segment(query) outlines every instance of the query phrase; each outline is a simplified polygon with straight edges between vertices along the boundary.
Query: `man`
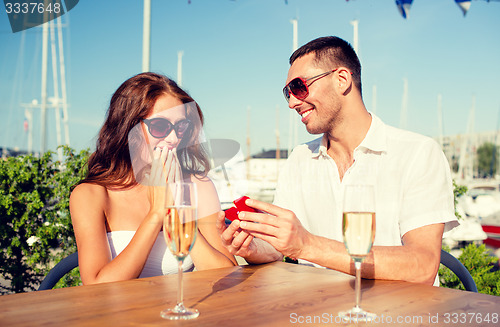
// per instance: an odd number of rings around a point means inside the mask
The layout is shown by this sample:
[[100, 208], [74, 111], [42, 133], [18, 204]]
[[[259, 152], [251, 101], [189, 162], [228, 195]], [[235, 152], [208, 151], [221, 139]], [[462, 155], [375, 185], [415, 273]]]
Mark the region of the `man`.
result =
[[314, 141], [296, 147], [280, 173], [274, 205], [251, 199], [246, 202], [249, 206], [259, 209], [261, 213], [240, 213], [239, 218], [226, 228], [222, 213], [217, 223], [223, 243], [232, 254], [242, 256], [250, 263], [262, 263], [280, 260], [285, 256], [354, 275], [354, 265], [342, 241], [342, 200], [344, 184], [374, 184], [376, 192], [376, 237], [371, 252], [364, 261], [362, 272], [364, 278], [387, 279], [432, 284], [436, 282], [439, 265], [442, 233], [458, 225], [454, 212], [453, 188], [448, 163], [437, 143], [429, 138], [385, 125], [380, 119], [366, 110], [361, 94], [361, 67], [355, 52], [347, 42], [337, 37], [324, 37], [311, 41], [292, 54], [284, 93], [290, 108], [297, 112], [309, 133], [323, 135]]

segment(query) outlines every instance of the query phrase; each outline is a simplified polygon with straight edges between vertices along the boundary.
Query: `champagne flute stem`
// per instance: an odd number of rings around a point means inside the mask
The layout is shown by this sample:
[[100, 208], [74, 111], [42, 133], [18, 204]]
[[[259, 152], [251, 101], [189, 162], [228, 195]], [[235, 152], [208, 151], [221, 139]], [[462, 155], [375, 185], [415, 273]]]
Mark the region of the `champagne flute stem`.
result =
[[183, 299], [183, 261], [182, 259], [178, 259], [178, 284], [177, 303], [177, 308], [183, 310], [184, 310]]
[[355, 259], [355, 268], [356, 272], [355, 291], [355, 308], [360, 309], [359, 303], [360, 305], [361, 289], [361, 260], [357, 259]]

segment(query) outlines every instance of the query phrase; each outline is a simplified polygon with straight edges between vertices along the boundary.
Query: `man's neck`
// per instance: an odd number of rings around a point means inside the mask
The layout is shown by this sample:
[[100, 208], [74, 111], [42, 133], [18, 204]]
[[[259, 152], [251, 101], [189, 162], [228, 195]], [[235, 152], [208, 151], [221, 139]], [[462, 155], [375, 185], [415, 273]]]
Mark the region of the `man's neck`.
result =
[[353, 154], [356, 147], [359, 146], [365, 137], [370, 127], [372, 119], [371, 115], [364, 108], [355, 112], [344, 118], [343, 123], [339, 126], [337, 126], [328, 133], [325, 134], [327, 142], [327, 153], [335, 162], [338, 168], [340, 179], [341, 181], [345, 173], [354, 162]]

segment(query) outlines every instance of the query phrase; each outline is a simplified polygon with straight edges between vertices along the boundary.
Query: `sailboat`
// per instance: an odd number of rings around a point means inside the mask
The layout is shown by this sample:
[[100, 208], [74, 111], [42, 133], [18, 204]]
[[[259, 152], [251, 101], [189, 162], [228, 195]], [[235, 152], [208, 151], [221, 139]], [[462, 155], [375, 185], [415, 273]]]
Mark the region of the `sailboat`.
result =
[[[483, 231], [487, 234], [487, 238], [484, 243], [493, 247], [500, 248], [500, 185], [499, 181], [494, 181], [489, 185], [479, 188], [477, 187], [471, 190], [474, 192], [481, 191], [483, 201], [485, 199], [489, 199], [491, 203], [485, 203], [483, 207], [488, 208], [492, 211], [481, 216], [481, 223]], [[500, 108], [499, 111], [497, 129], [492, 156], [491, 165], [492, 169], [494, 164], [497, 165], [497, 158], [496, 147], [498, 143], [498, 136], [500, 129]], [[477, 194], [475, 201], [479, 200]]]
[[459, 205], [463, 210], [466, 218], [469, 217], [477, 217], [486, 236], [482, 243], [498, 248], [500, 245], [500, 185], [498, 181], [492, 180], [475, 180], [468, 185], [469, 189], [466, 195], [459, 200]]
[[[500, 181], [493, 179], [481, 179], [473, 176], [473, 154], [469, 153], [471, 148], [477, 147], [477, 141], [471, 142], [473, 132], [475, 105], [475, 98], [473, 97], [472, 105], [467, 128], [467, 134], [462, 143], [460, 154], [460, 164], [459, 173], [463, 180], [458, 183], [467, 186], [468, 190], [466, 194], [458, 199], [457, 209], [465, 220], [477, 220], [481, 227], [481, 232], [484, 234], [483, 239], [483, 243], [496, 248], [500, 248]], [[499, 144], [496, 140], [494, 144]], [[478, 231], [473, 232], [478, 234]]]
[[[35, 109], [40, 109], [40, 146], [39, 153], [43, 153], [47, 150], [48, 134], [53, 131], [47, 129], [48, 123], [48, 109], [54, 109], [56, 139], [58, 148], [57, 151], [59, 161], [63, 161], [63, 150], [58, 146], [65, 145], [70, 146], [70, 141], [67, 92], [66, 85], [66, 71], [64, 57], [64, 51], [61, 16], [47, 22], [41, 24], [42, 32], [41, 92], [41, 101], [34, 99], [29, 103], [21, 103], [21, 106], [25, 108], [25, 117], [24, 130], [28, 133], [27, 148], [27, 153], [34, 153], [33, 146], [33, 127], [34, 113]], [[48, 86], [49, 78], [49, 58], [51, 59], [52, 71], [53, 95], [49, 96]], [[64, 142], [63, 139], [63, 133], [61, 127], [64, 127]]]

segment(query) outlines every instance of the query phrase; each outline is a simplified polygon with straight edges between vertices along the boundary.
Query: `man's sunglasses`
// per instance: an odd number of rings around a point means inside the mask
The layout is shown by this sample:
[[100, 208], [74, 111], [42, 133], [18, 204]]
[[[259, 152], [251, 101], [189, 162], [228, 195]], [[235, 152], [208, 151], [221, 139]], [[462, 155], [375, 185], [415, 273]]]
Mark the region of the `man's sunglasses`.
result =
[[177, 138], [181, 139], [184, 135], [191, 127], [191, 121], [187, 119], [184, 119], [173, 124], [168, 120], [164, 118], [154, 118], [150, 119], [144, 119], [143, 122], [147, 125], [149, 133], [155, 138], [164, 138], [170, 134], [174, 130], [176, 134]]
[[[319, 79], [328, 75], [336, 71], [338, 69], [333, 69], [333, 70], [317, 75], [307, 79], [305, 79], [298, 77], [290, 81], [283, 89], [283, 93], [288, 103], [290, 99], [290, 94], [293, 94], [294, 97], [302, 101], [306, 99], [309, 95], [309, 91], [308, 87], [314, 82]], [[306, 82], [311, 81], [309, 84]]]

